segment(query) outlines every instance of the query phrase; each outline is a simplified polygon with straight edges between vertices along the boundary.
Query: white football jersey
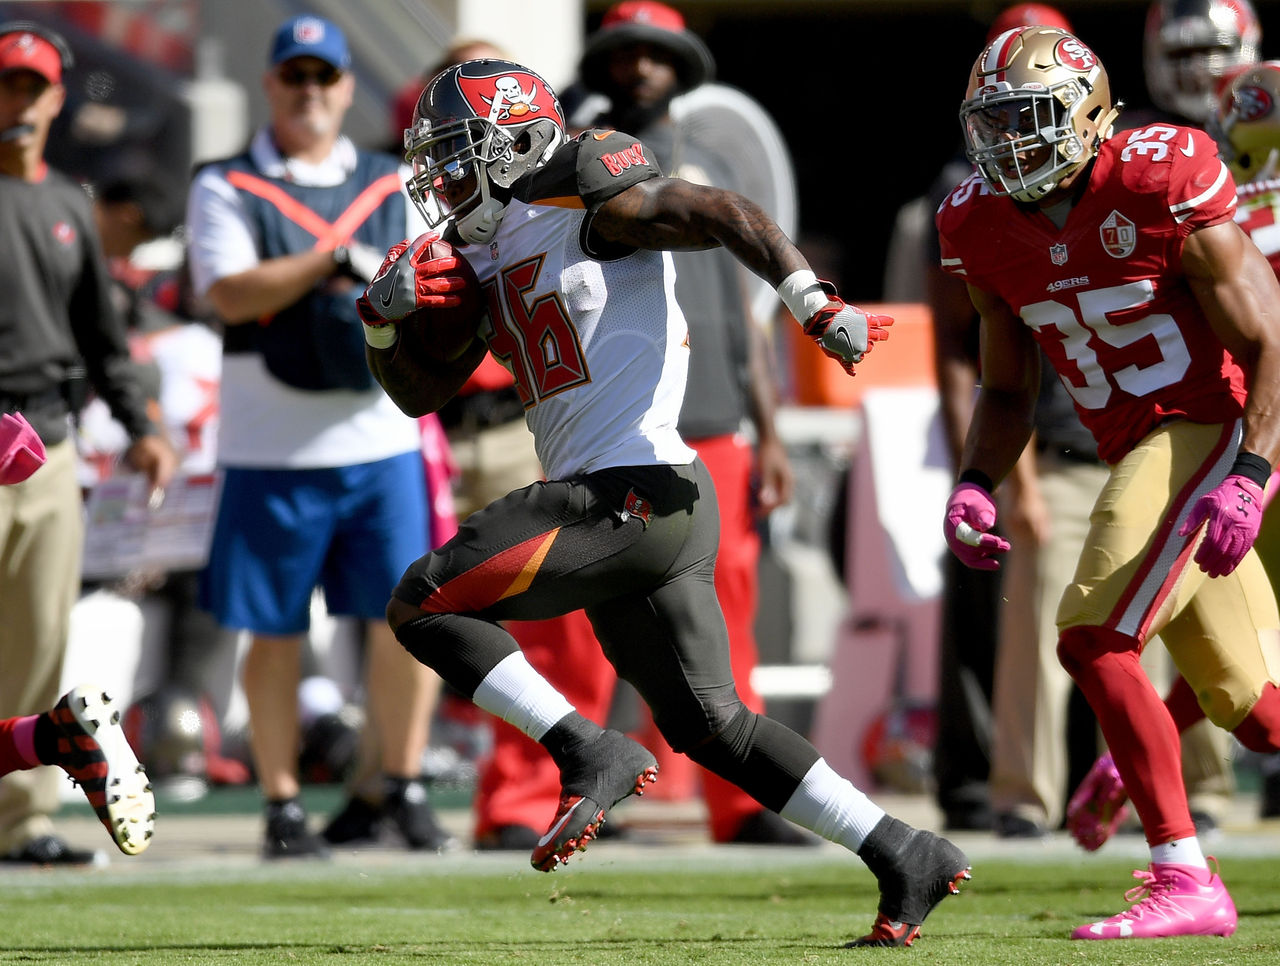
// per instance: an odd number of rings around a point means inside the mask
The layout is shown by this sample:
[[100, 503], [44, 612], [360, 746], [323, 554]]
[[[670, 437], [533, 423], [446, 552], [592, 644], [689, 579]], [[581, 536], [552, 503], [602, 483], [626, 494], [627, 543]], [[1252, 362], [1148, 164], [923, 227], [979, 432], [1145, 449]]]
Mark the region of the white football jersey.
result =
[[[582, 171], [601, 150], [599, 140], [566, 144], [531, 191], [516, 192], [492, 244], [460, 247], [485, 288], [493, 328], [487, 334], [490, 352], [513, 372], [544, 473], [550, 480], [617, 466], [690, 463], [696, 455], [682, 440], [676, 429], [686, 383], [689, 355], [687, 324], [674, 296], [675, 271], [668, 252], [642, 250], [599, 259], [583, 250], [582, 235], [589, 210], [581, 198]], [[606, 146], [633, 143], [624, 134]]]

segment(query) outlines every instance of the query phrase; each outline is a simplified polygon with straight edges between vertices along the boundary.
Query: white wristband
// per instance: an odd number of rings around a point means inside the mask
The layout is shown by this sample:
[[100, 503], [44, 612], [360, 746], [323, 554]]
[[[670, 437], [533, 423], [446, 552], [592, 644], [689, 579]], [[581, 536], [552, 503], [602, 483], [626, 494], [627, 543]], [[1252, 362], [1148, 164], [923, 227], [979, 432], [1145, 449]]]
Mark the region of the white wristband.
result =
[[782, 281], [776, 290], [780, 299], [795, 319], [803, 324], [827, 304], [829, 299], [813, 271], [805, 269], [794, 272]]
[[364, 334], [367, 343], [375, 349], [388, 349], [398, 341], [398, 326], [394, 324], [389, 324], [373, 326], [364, 323]]

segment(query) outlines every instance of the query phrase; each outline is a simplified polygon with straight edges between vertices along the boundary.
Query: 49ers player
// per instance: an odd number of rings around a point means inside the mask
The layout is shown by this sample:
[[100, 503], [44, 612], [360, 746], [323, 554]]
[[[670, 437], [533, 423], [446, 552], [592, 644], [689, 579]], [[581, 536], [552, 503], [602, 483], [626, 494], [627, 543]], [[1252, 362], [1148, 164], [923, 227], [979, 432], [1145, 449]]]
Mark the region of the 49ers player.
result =
[[432, 224], [443, 224], [485, 287], [490, 321], [488, 334], [454, 362], [413, 361], [396, 353], [396, 323], [429, 287], [411, 253], [390, 259], [361, 300], [372, 369], [393, 399], [412, 414], [435, 409], [451, 396], [488, 351], [512, 369], [547, 479], [514, 492], [466, 518], [456, 538], [409, 567], [388, 606], [388, 619], [406, 649], [478, 705], [541, 743], [559, 766], [562, 792], [553, 823], [532, 852], [533, 867], [550, 872], [594, 838], [609, 808], [657, 777], [654, 754], [623, 734], [594, 725], [532, 668], [500, 621], [544, 618], [584, 607], [607, 657], [646, 700], [667, 743], [790, 820], [858, 853], [880, 884], [879, 916], [862, 945], [908, 945], [931, 909], [968, 877], [968, 859], [951, 842], [890, 817], [829, 767], [805, 738], [744, 706], [733, 684], [726, 630], [713, 582], [719, 521], [711, 477], [676, 431], [690, 353], [687, 324], [676, 301], [670, 249], [723, 246], [772, 284], [806, 331], [850, 372], [891, 320], [862, 313], [838, 300], [764, 211], [738, 194], [662, 176], [643, 142], [617, 131], [593, 130], [568, 141], [559, 101], [540, 77], [516, 63], [475, 59], [444, 70], [422, 93], [405, 144], [416, 173], [408, 189]]
[[1280, 614], [1252, 544], [1258, 532], [1264, 487], [1280, 451], [1280, 286], [1265, 259], [1234, 222], [1237, 187], [1208, 135], [1197, 129], [1158, 123], [1111, 137], [1117, 112], [1103, 65], [1085, 43], [1063, 30], [1029, 26], [1006, 32], [984, 49], [973, 68], [960, 115], [969, 156], [979, 170], [954, 190], [937, 212], [944, 268], [964, 279], [981, 318], [981, 388], [943, 529], [954, 553], [973, 567], [995, 568], [1008, 543], [987, 532], [996, 518], [990, 491], [1007, 474], [1029, 438], [1039, 375], [1038, 343], [1052, 363], [1112, 470], [1093, 510], [1086, 545], [1058, 610], [1059, 657], [1090, 701], [1140, 819], [1152, 854], [1142, 898], [1122, 913], [1075, 929], [1073, 939], [1106, 939], [1233, 933], [1237, 918], [1230, 896], [1201, 851], [1187, 805], [1174, 721], [1139, 666], [1139, 653], [1158, 632], [1208, 717], [1256, 751], [1280, 746], [1280, 691], [1273, 676], [1280, 667]]

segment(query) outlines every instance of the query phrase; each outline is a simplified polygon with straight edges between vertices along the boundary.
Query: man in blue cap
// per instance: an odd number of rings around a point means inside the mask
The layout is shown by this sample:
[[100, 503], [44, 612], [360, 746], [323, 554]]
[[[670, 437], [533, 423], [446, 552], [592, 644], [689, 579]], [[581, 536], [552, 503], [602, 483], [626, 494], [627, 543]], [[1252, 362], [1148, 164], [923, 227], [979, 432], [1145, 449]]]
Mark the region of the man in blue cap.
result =
[[350, 801], [330, 841], [346, 841], [348, 826], [366, 835], [385, 818], [412, 849], [441, 849], [452, 840], [436, 823], [417, 776], [439, 679], [404, 652], [383, 621], [386, 595], [405, 567], [428, 548], [427, 503], [418, 422], [403, 415], [374, 382], [365, 363], [363, 330], [353, 300], [375, 274], [388, 247], [427, 228], [402, 191], [408, 172], [393, 156], [359, 150], [340, 130], [355, 93], [349, 47], [338, 26], [309, 14], [285, 22], [274, 35], [263, 83], [271, 117], [241, 155], [203, 167], [193, 182], [187, 211], [193, 284], [225, 324], [219, 459], [227, 474], [200, 601], [225, 627], [250, 630], [253, 639], [243, 665], [254, 765], [267, 802], [264, 855], [270, 858], [325, 855], [326, 841], [309, 830], [299, 795], [297, 689], [313, 591], [322, 587], [329, 612], [364, 621], [368, 724], [380, 749], [383, 780], [373, 794]]

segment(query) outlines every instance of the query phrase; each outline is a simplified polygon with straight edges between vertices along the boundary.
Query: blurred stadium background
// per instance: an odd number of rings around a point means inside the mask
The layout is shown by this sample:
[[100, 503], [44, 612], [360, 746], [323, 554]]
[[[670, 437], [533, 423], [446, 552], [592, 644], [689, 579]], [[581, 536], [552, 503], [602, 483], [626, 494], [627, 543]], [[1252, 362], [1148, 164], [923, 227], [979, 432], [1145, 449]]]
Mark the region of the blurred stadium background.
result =
[[[184, 184], [192, 162], [236, 151], [264, 111], [258, 83], [270, 31], [287, 17], [308, 10], [332, 19], [347, 32], [355, 53], [359, 95], [347, 125], [354, 138], [373, 145], [389, 138], [388, 100], [405, 82], [431, 64], [455, 34], [493, 38], [561, 89], [570, 83], [583, 40], [610, 4], [597, 0], [147, 0], [3, 2], [0, 15], [48, 22], [65, 31], [80, 61], [50, 157], [54, 163], [91, 181], [123, 168], [145, 167], [163, 179]], [[682, 0], [674, 4], [707, 42], [718, 62], [720, 80], [752, 94], [773, 114], [790, 147], [801, 187], [800, 212], [802, 234], [839, 243], [838, 273], [849, 295], [867, 302], [880, 297], [886, 238], [898, 205], [921, 193], [959, 142], [955, 110], [990, 17], [1004, 4], [989, 0]], [[1140, 51], [1146, 0], [1065, 0], [1057, 4], [1108, 65], [1115, 92], [1132, 107], [1145, 104]], [[1258, 3], [1266, 56], [1280, 35], [1280, 4]]]

